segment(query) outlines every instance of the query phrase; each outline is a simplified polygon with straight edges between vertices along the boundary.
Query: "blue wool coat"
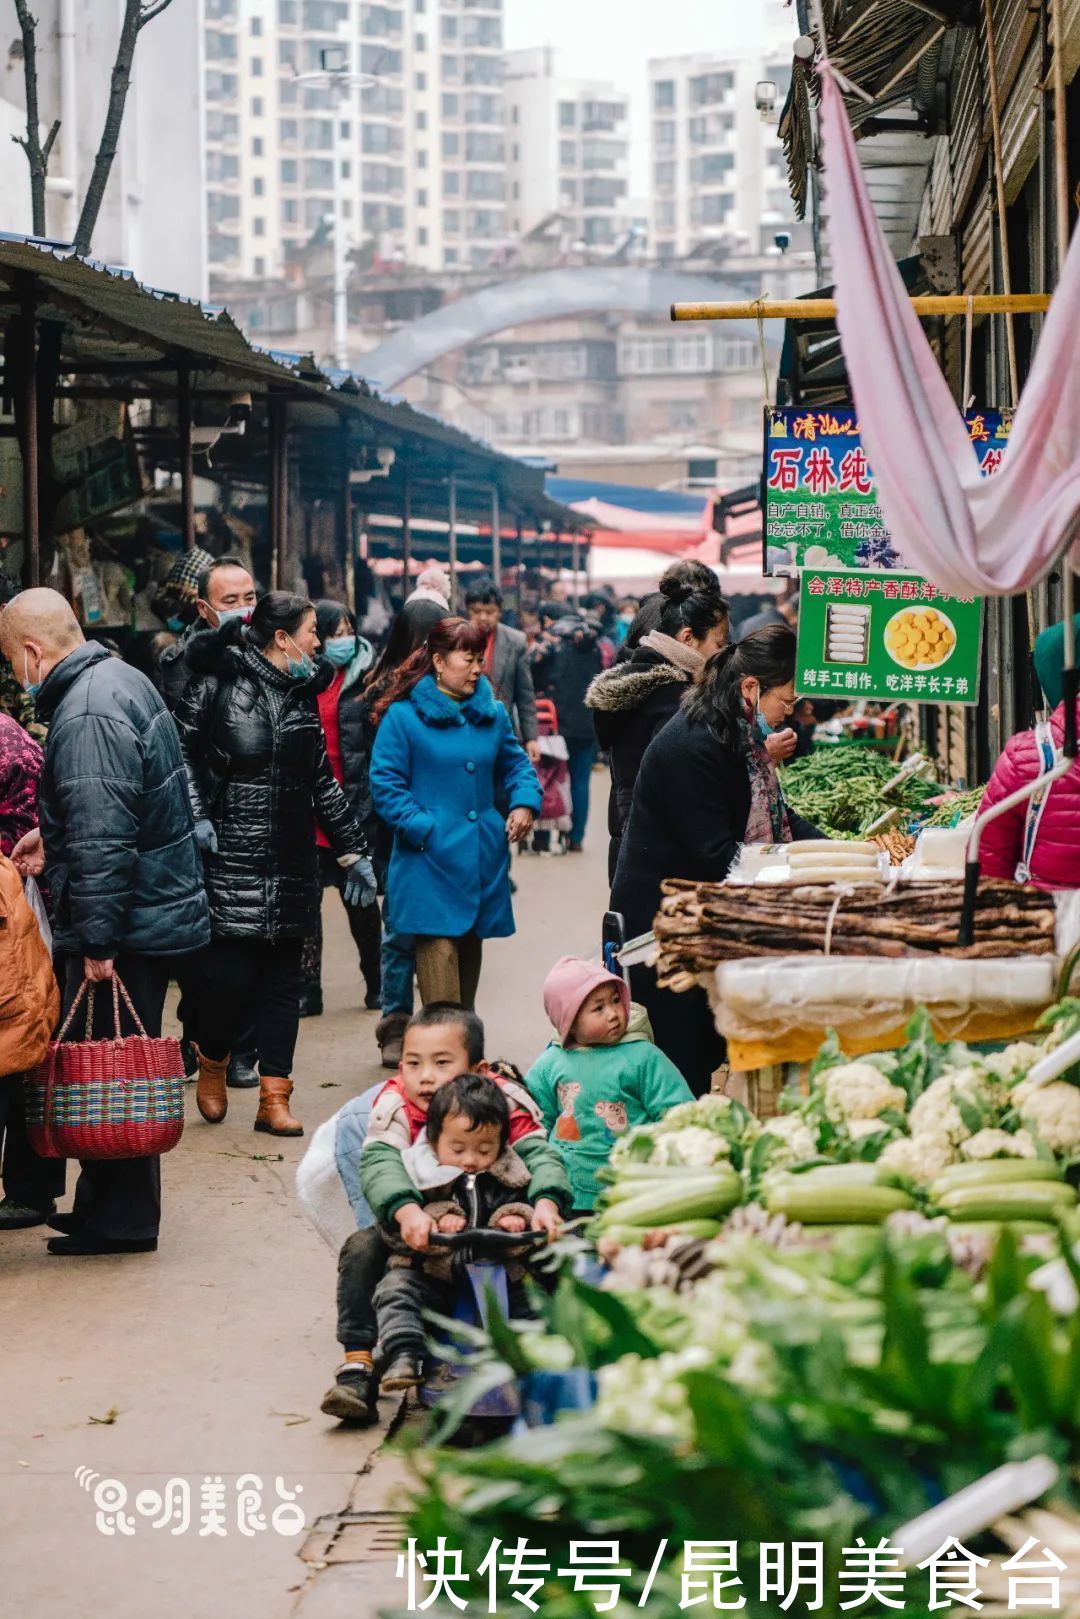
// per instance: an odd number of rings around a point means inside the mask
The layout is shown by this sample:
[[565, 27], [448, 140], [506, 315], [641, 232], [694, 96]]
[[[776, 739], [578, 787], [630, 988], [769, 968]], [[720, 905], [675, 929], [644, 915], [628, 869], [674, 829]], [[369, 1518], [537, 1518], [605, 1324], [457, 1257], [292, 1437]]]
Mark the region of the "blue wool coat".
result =
[[378, 726], [371, 760], [370, 785], [376, 812], [394, 833], [388, 881], [389, 924], [394, 933], [456, 938], [473, 931], [481, 938], [504, 937], [514, 933], [505, 821], [495, 802], [497, 792], [508, 805], [539, 812], [542, 796], [538, 779], [486, 677], [481, 677], [474, 696], [460, 703], [440, 692], [433, 677], [427, 675], [406, 698], [391, 704]]

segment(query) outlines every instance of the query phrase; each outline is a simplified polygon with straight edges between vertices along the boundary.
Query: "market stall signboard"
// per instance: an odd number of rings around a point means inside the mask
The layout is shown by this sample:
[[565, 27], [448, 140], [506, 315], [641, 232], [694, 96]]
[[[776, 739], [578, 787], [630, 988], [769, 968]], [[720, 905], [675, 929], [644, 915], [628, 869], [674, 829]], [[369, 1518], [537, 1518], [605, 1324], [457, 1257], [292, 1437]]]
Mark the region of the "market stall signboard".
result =
[[[850, 406], [824, 409], [772, 408], [765, 412], [764, 535], [765, 574], [800, 566], [902, 570], [904, 565], [884, 523], [871, 468], [861, 443], [856, 413]], [[1000, 465], [1011, 427], [1011, 411], [969, 411], [965, 417], [974, 452], [985, 475], [992, 474]], [[919, 477], [919, 468], [912, 467], [912, 478]]]
[[982, 621], [982, 600], [947, 596], [931, 584], [911, 574], [806, 567], [801, 571], [796, 683], [798, 695], [848, 701], [860, 700], [974, 704], [978, 698]]

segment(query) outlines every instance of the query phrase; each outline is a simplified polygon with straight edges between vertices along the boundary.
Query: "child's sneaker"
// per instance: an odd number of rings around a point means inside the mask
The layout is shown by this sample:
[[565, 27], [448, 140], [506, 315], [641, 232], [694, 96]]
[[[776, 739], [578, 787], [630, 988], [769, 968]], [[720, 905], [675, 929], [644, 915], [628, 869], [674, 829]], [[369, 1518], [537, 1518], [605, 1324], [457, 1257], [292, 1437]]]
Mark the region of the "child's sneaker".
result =
[[402, 1391], [419, 1386], [423, 1380], [423, 1370], [421, 1360], [412, 1354], [403, 1353], [394, 1357], [382, 1375], [380, 1382], [382, 1390], [388, 1393]]
[[337, 1370], [335, 1383], [322, 1400], [320, 1409], [325, 1414], [343, 1421], [364, 1426], [373, 1425], [378, 1419], [378, 1385], [373, 1368], [369, 1363], [345, 1361]]

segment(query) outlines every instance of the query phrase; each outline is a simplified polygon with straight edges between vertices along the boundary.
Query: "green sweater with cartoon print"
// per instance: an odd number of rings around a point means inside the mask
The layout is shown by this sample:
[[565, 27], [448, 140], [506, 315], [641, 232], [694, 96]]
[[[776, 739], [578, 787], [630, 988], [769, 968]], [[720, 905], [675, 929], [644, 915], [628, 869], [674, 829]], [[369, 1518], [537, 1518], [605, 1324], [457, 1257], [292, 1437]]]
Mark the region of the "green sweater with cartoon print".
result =
[[620, 1137], [635, 1126], [659, 1121], [671, 1107], [694, 1099], [678, 1068], [635, 1025], [636, 1018], [618, 1045], [566, 1048], [554, 1040], [526, 1074], [526, 1086], [540, 1107], [550, 1141], [560, 1149], [570, 1179], [575, 1210], [594, 1210], [599, 1191], [596, 1175]]

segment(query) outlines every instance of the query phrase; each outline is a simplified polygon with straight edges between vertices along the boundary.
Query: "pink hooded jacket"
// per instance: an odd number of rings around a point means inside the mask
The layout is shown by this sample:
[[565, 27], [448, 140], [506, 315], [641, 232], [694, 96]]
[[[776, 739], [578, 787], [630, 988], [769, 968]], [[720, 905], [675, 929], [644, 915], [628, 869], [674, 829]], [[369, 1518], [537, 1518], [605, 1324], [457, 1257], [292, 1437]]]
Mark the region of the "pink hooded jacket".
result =
[[[1080, 888], [1080, 760], [1070, 773], [1051, 787], [1030, 861], [1033, 886], [1047, 890]], [[1013, 880], [1022, 853], [1027, 807], [1021, 804], [987, 825], [980, 843], [981, 868], [983, 876]], [[1038, 776], [1041, 768], [1034, 731], [1025, 731], [1011, 738], [997, 762], [980, 808], [984, 811]], [[1064, 704], [1053, 712], [1050, 722], [1054, 743], [1061, 748], [1064, 730]]]

